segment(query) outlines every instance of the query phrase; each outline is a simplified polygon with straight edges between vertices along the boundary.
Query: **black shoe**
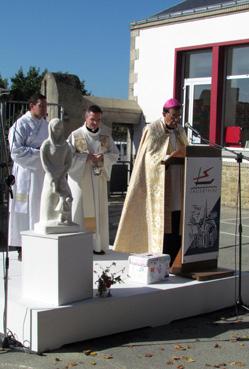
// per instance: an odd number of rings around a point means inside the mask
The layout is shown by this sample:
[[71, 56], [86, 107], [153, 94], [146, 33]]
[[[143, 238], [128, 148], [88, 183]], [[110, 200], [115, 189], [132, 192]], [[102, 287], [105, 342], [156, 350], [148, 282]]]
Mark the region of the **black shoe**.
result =
[[105, 251], [101, 250], [100, 252], [96, 251], [93, 251], [93, 254], [100, 255], [105, 255]]

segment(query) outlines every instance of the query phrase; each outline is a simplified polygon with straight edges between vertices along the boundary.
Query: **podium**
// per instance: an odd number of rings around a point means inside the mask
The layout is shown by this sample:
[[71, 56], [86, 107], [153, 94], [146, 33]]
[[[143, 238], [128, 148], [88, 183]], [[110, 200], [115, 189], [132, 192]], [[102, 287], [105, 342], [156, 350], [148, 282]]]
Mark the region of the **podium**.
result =
[[171, 267], [172, 274], [180, 274], [199, 280], [212, 279], [232, 275], [233, 271], [218, 267], [219, 236], [220, 224], [221, 182], [221, 172], [222, 166], [221, 151], [214, 147], [207, 145], [195, 145], [186, 147], [186, 158], [171, 158], [163, 163], [167, 168], [172, 164], [184, 165], [183, 201], [181, 221], [182, 238], [181, 242], [180, 249]]

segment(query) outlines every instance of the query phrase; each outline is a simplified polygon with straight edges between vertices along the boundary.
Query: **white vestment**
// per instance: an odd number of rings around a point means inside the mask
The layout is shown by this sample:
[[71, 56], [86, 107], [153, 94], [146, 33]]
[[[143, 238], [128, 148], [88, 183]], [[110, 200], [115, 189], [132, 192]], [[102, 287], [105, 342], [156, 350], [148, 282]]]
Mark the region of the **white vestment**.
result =
[[26, 230], [32, 230], [35, 223], [39, 221], [40, 203], [40, 199], [42, 190], [44, 175], [44, 171], [42, 167], [40, 156], [40, 147], [42, 143], [48, 136], [48, 125], [47, 120], [34, 118], [29, 111], [18, 119], [10, 129], [9, 134], [9, 140], [11, 156], [13, 160], [13, 168], [12, 173], [15, 177], [15, 184], [13, 187], [13, 199], [10, 199], [9, 210], [9, 246], [21, 246], [21, 237], [20, 232]]
[[[95, 232], [94, 237], [94, 250], [99, 252], [100, 250], [106, 251], [109, 247], [109, 233], [108, 210], [107, 181], [110, 180], [112, 165], [117, 161], [119, 153], [117, 148], [114, 143], [112, 138], [105, 128], [101, 128], [95, 133], [88, 130], [85, 124], [70, 135], [69, 140], [73, 147], [74, 154], [68, 180], [72, 193], [73, 198], [72, 211], [72, 215], [73, 221], [81, 225], [83, 229]], [[89, 153], [94, 154], [103, 154], [103, 163], [100, 169], [100, 175], [94, 175], [93, 163], [87, 159]]]

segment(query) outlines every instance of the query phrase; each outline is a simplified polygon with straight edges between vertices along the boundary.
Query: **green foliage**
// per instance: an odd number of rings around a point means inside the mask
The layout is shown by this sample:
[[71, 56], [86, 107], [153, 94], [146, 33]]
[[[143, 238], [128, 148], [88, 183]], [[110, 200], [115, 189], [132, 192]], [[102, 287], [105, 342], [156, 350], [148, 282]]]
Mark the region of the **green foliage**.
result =
[[123, 125], [119, 124], [113, 124], [112, 127], [112, 136], [115, 142], [116, 141], [122, 141], [126, 142], [127, 140], [127, 127]]
[[68, 84], [81, 91], [82, 95], [86, 95], [89, 96], [92, 94], [86, 90], [85, 87], [85, 82], [84, 80], [80, 81], [78, 77], [67, 72], [55, 72], [57, 73], [53, 73], [56, 79], [56, 81], [59, 81]]
[[0, 73], [0, 88], [7, 89], [8, 87], [8, 83], [7, 79], [2, 78], [1, 74]]
[[87, 91], [85, 87], [85, 82], [86, 81], [82, 80], [80, 82], [80, 87], [82, 94], [82, 95], [89, 96], [91, 95], [91, 92]]
[[[40, 69], [34, 66], [30, 66], [26, 74], [25, 73], [22, 67], [18, 70], [16, 74], [10, 79], [11, 81], [10, 92], [11, 90], [10, 98], [11, 100], [20, 101], [28, 101], [31, 96], [36, 93], [39, 93], [41, 88], [41, 83], [44, 76], [47, 72], [46, 68], [42, 73]], [[77, 81], [77, 86], [74, 87], [81, 89], [82, 95], [86, 95], [88, 96], [92, 94], [85, 88], [85, 81], [83, 80], [79, 81], [75, 76], [75, 84]], [[0, 73], [0, 88], [8, 88], [8, 80], [3, 78]], [[59, 73], [55, 73], [57, 77], [61, 75], [62, 80], [67, 80], [67, 76], [72, 76], [68, 73], [63, 73], [57, 72]]]
[[11, 98], [14, 100], [22, 101], [26, 101], [34, 94], [40, 92], [41, 84], [43, 78], [47, 70], [40, 72], [40, 69], [33, 66], [31, 66], [28, 71], [26, 75], [21, 67], [15, 75], [15, 76], [11, 78]]

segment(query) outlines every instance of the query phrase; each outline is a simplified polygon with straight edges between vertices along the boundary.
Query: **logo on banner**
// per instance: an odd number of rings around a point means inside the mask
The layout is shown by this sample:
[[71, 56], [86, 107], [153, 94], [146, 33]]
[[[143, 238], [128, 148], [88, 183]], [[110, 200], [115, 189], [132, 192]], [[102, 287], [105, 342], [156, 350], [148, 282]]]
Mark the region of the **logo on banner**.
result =
[[215, 182], [215, 178], [217, 174], [213, 167], [207, 167], [204, 169], [201, 167], [199, 167], [198, 174], [197, 176], [191, 178], [194, 184], [194, 187], [192, 184], [191, 189], [190, 189], [192, 193], [200, 193], [211, 192], [215, 192], [217, 191], [217, 187], [214, 182]]
[[214, 168], [212, 167], [209, 168], [204, 170], [201, 169], [203, 168], [199, 168], [199, 171], [198, 176], [193, 178], [193, 180], [196, 186], [201, 185], [209, 185], [213, 183], [214, 179], [215, 178], [212, 178], [209, 172]]

